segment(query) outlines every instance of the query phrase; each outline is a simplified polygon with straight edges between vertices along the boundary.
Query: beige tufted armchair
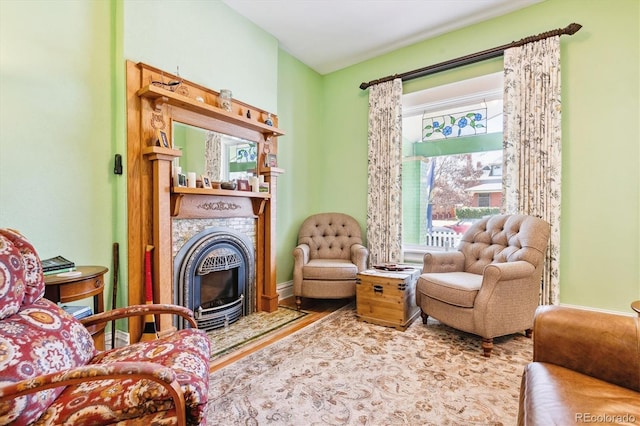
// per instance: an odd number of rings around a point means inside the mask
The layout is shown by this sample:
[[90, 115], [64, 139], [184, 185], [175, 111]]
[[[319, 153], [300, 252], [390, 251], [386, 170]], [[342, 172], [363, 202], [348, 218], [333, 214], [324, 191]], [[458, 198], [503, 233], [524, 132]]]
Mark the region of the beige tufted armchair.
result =
[[355, 296], [355, 285], [357, 273], [366, 269], [368, 250], [363, 244], [359, 223], [351, 216], [340, 213], [323, 213], [308, 217], [301, 225], [298, 236], [298, 244], [293, 251], [294, 261], [293, 282], [297, 308], [301, 308], [302, 298], [339, 299]]
[[525, 215], [495, 215], [477, 222], [464, 234], [457, 252], [437, 252], [425, 254], [423, 272], [416, 285], [416, 301], [422, 312], [423, 324], [431, 316], [443, 323], [457, 329], [481, 336], [484, 355], [489, 357], [493, 348], [493, 338], [522, 331], [530, 338], [541, 288], [541, 275], [550, 232], [549, 224], [542, 219]]

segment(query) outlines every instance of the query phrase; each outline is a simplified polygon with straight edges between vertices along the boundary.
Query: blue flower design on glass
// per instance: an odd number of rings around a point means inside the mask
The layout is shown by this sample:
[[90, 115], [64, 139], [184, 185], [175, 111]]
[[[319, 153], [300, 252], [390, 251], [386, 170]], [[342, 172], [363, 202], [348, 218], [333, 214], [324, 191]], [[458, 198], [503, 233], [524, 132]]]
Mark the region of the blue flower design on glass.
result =
[[442, 115], [423, 116], [423, 128], [422, 141], [445, 139], [456, 137], [470, 136], [482, 133], [486, 133], [486, 116], [487, 108], [481, 108], [471, 111], [460, 112]]

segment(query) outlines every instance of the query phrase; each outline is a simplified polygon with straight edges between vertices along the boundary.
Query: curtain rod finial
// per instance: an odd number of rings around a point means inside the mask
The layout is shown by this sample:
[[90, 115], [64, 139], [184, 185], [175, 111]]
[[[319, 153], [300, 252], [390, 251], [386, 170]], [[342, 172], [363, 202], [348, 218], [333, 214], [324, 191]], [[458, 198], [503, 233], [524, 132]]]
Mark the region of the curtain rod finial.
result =
[[572, 23], [566, 27], [565, 30], [568, 35], [572, 35], [579, 31], [582, 27], [583, 26], [577, 23]]

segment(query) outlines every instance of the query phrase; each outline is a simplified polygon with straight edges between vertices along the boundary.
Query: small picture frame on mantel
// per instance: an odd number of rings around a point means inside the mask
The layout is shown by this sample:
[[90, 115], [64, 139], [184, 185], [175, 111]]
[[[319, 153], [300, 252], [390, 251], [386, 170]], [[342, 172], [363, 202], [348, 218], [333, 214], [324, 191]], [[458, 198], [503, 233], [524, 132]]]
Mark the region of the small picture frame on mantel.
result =
[[277, 156], [276, 154], [268, 153], [270, 154], [266, 154], [265, 161], [265, 167], [269, 167], [269, 168], [273, 167], [277, 167]]
[[205, 189], [212, 189], [211, 181], [210, 180], [209, 176], [205, 175], [202, 175], [201, 177], [202, 187]]
[[166, 133], [166, 132], [163, 131], [159, 129], [156, 131], [157, 137], [157, 144], [162, 147], [166, 148], [170, 148], [170, 145], [168, 137]]
[[237, 189], [240, 191], [250, 191], [251, 189], [250, 184], [249, 186], [249, 181], [244, 179], [238, 179], [237, 182]]

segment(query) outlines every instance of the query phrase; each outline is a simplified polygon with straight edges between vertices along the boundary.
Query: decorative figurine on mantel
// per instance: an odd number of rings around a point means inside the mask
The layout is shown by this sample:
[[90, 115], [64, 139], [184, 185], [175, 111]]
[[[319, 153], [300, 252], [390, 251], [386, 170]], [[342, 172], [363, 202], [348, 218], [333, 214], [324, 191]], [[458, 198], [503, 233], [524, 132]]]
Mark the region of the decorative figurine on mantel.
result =
[[269, 126], [273, 126], [273, 121], [269, 112], [267, 115], [267, 117], [264, 122], [265, 124]]
[[251, 111], [248, 109], [247, 108], [246, 114], [246, 118], [251, 119]]
[[231, 90], [225, 89], [221, 89], [219, 95], [219, 107], [228, 112], [232, 112], [232, 94]]

